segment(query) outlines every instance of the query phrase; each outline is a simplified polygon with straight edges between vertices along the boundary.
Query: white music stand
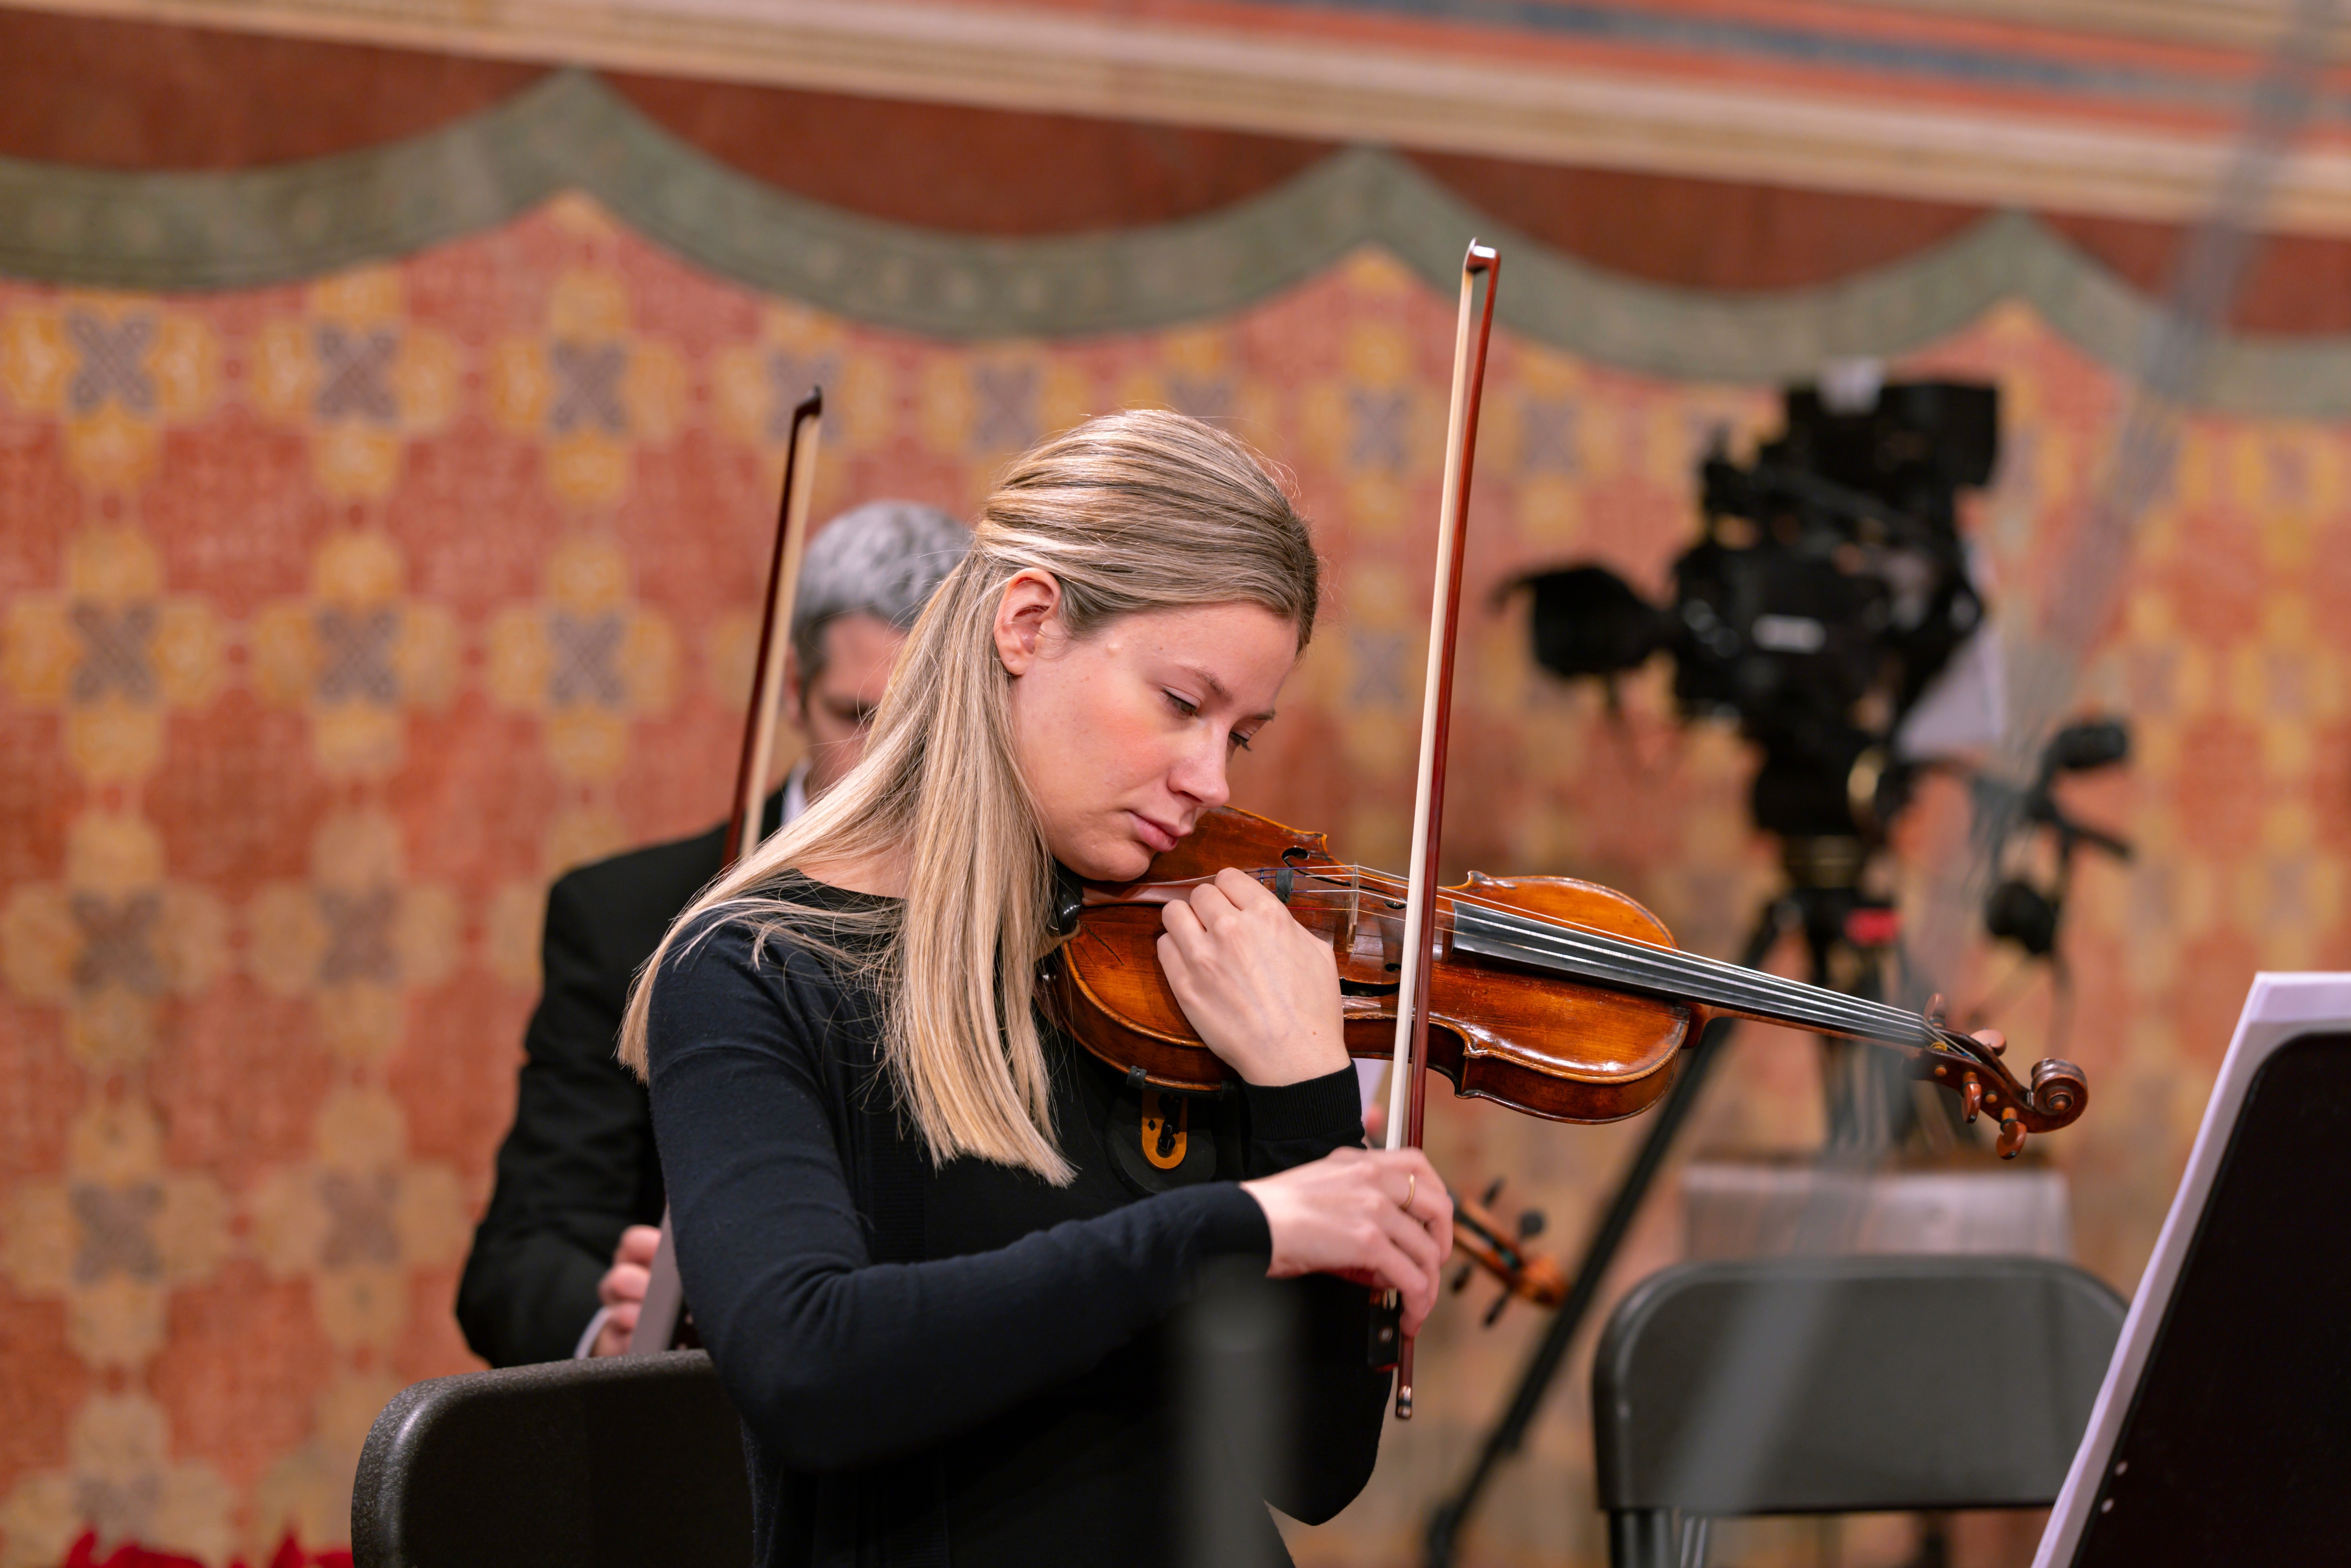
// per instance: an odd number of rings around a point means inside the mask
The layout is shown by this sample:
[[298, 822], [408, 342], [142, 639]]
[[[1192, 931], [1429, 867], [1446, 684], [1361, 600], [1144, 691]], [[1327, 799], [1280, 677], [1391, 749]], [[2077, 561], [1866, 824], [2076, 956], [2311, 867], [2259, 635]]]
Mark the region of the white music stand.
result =
[[2351, 1428], [2337, 1403], [2351, 1379], [2351, 974], [2262, 974], [2255, 977], [2169, 1213], [2136, 1294], [2089, 1423], [2034, 1560], [2034, 1568], [2340, 1560], [2351, 1538]]

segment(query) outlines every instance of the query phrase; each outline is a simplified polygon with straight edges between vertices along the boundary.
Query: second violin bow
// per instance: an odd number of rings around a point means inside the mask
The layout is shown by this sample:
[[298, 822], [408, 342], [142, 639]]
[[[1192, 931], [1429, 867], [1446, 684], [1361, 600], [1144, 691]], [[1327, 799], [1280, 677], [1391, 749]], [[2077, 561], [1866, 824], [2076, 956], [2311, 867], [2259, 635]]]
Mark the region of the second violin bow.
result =
[[[807, 534], [822, 412], [822, 390], [815, 388], [792, 410], [778, 518], [752, 685], [729, 820], [721, 852], [721, 873], [753, 853], [763, 839], [766, 779], [773, 764], [778, 713], [790, 622]], [[675, 1258], [671, 1218], [665, 1208], [646, 1291], [625, 1354], [660, 1354], [674, 1347], [684, 1304]]]

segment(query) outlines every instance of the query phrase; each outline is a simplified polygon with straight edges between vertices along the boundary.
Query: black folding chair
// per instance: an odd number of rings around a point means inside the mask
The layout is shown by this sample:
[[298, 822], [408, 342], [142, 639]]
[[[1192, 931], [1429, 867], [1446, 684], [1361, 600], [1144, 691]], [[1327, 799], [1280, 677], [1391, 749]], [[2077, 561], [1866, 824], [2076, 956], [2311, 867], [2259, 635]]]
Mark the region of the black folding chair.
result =
[[1708, 1519], [1759, 1514], [1923, 1511], [2044, 1506], [2054, 1502], [2085, 1426], [2125, 1315], [2125, 1302], [2102, 1282], [2073, 1265], [2041, 1258], [1969, 1256], [1855, 1256], [1716, 1261], [1670, 1267], [1638, 1284], [1613, 1312], [1597, 1349], [1593, 1387], [1596, 1472], [1614, 1568], [1704, 1568]]
[[750, 1561], [750, 1509], [738, 1420], [722, 1395], [706, 1353], [691, 1351], [646, 1357], [571, 1361], [439, 1378], [407, 1387], [379, 1414], [361, 1455], [352, 1501], [354, 1568], [746, 1568]]

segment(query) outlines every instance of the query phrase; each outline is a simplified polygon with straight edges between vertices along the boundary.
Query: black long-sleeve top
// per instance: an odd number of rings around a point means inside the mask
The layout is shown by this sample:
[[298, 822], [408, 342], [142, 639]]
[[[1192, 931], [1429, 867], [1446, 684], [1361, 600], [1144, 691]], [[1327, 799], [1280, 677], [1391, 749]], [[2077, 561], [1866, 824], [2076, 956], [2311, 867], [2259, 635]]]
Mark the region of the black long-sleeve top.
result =
[[[841, 1563], [1144, 1565], [1177, 1561], [1183, 1548], [1182, 1376], [1170, 1322], [1205, 1262], [1229, 1255], [1264, 1266], [1270, 1244], [1261, 1209], [1235, 1182], [1320, 1157], [1363, 1136], [1353, 1072], [1194, 1104], [1184, 1160], [1170, 1172], [1117, 1148], [1140, 1135], [1136, 1096], [1118, 1075], [1049, 1030], [1058, 1138], [1078, 1176], [1059, 1188], [1027, 1172], [964, 1157], [935, 1166], [894, 1112], [878, 1067], [878, 1001], [871, 983], [781, 936], [755, 959], [748, 927], [706, 917], [681, 936], [654, 986], [649, 1044], [653, 1106], [687, 1300], [746, 1429], [761, 1568]], [[1357, 1495], [1375, 1459], [1388, 1380], [1364, 1369], [1368, 1299], [1361, 1288], [1319, 1277], [1286, 1285], [1305, 1328], [1284, 1404], [1292, 1441], [1256, 1490], [1291, 1516], [1320, 1522]], [[793, 896], [805, 904], [889, 910], [890, 903], [799, 881]], [[1269, 1559], [1286, 1561], [1269, 1518], [1255, 1509]]]

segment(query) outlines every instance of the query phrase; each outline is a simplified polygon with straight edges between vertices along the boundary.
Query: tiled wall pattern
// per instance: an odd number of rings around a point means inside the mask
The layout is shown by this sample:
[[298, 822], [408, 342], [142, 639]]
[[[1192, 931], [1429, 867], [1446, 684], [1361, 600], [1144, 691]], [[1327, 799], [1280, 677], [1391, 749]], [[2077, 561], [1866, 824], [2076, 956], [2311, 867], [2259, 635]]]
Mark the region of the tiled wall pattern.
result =
[[[730, 776], [786, 408], [812, 380], [829, 393], [819, 509], [897, 494], [967, 510], [1023, 444], [1103, 408], [1154, 401], [1227, 420], [1292, 470], [1334, 568], [1333, 610], [1265, 739], [1238, 764], [1240, 803], [1330, 831], [1349, 859], [1402, 863], [1450, 340], [1450, 307], [1372, 253], [1234, 319], [1086, 343], [943, 345], [863, 329], [691, 271], [575, 197], [491, 234], [312, 286], [211, 297], [99, 296], [0, 286], [0, 1564], [54, 1563], [85, 1527], [217, 1561], [344, 1539], [351, 1463], [372, 1413], [404, 1382], [469, 1366], [449, 1302], [510, 1103], [545, 885], [565, 866], [716, 820]], [[2095, 679], [2138, 720], [2139, 760], [2078, 803], [2141, 840], [2137, 865], [2086, 873], [2074, 915], [2072, 1040], [2098, 1095], [2086, 1122], [2046, 1148], [2073, 1175], [2083, 1256], [2125, 1288], [2136, 1279], [2250, 973], [2345, 959], [2351, 431], [2212, 421], [2189, 428], [2178, 476], [2147, 528], [2122, 625]], [[1744, 824], [1742, 748], [1670, 724], [1654, 679], [1631, 685], [1621, 717], [1530, 669], [1520, 616], [1489, 609], [1495, 587], [1524, 568], [1596, 554], [1652, 583], [1689, 532], [1691, 462], [1721, 428], [1744, 440], [1772, 420], [1771, 390], [1647, 382], [1504, 340], [1497, 344], [1473, 516], [1448, 860], [1497, 873], [1568, 870], [1636, 892], [1696, 947], [1730, 950], [1773, 872]], [[2053, 545], [2094, 485], [2119, 388], [2020, 309], [2007, 309], [1908, 366], [1996, 376], [2009, 397], [2008, 461], [1976, 521], [2007, 609], [2045, 593]], [[1484, 1333], [1465, 1301], [1430, 1333], [1419, 1420], [1395, 1431], [1371, 1494], [1299, 1547], [1309, 1561], [1405, 1562], [1426, 1500], [1455, 1472], [1536, 1325], [1523, 1309]], [[1440, 1103], [1431, 1141], [1462, 1184], [1505, 1173], [1567, 1248], [1639, 1126], [1574, 1130]], [[1580, 1389], [1566, 1389], [1491, 1506], [1479, 1561], [1601, 1561]], [[1720, 1080], [1698, 1141], [1720, 1147], [1802, 1147], [1818, 1130], [1810, 1052], [1757, 1039]], [[1674, 1225], [1661, 1207], [1625, 1264], [1627, 1277], [1670, 1255]], [[2038, 1056], [2047, 1007], [2035, 988], [2008, 1019]]]

